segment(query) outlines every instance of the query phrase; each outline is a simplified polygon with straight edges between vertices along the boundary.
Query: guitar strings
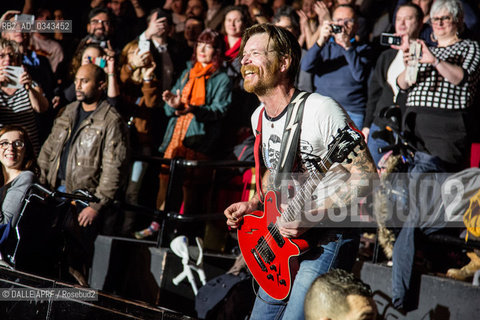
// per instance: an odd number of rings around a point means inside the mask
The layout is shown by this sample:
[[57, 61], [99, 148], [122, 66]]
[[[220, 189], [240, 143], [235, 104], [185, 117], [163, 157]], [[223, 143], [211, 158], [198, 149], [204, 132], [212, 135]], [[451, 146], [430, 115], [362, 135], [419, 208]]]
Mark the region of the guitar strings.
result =
[[[296, 215], [293, 211], [291, 204], [299, 206], [296, 209], [297, 213], [301, 208], [303, 204], [297, 202], [301, 195], [305, 197], [304, 193], [306, 193], [306, 188], [301, 188], [296, 195], [289, 204], [286, 210], [288, 221], [293, 221]], [[336, 139], [334, 145], [328, 150], [327, 155], [323, 158], [329, 161], [326, 166], [323, 159], [320, 160], [320, 163], [323, 167], [322, 171], [327, 172], [333, 163], [330, 158], [335, 149], [341, 141], [340, 139]], [[262, 257], [267, 253], [270, 247], [269, 245], [273, 238], [273, 236], [270, 231], [264, 239], [265, 240], [257, 249], [259, 253]], [[321, 177], [317, 171], [313, 171], [305, 183], [305, 184], [311, 188], [316, 187], [313, 185], [308, 185], [315, 179], [321, 180]], [[276, 221], [272, 229], [274, 230], [273, 232], [281, 236], [279, 229], [277, 227], [277, 223]], [[341, 130], [346, 132], [349, 128]], [[341, 134], [341, 131], [338, 133]], [[280, 214], [283, 216], [283, 213]]]

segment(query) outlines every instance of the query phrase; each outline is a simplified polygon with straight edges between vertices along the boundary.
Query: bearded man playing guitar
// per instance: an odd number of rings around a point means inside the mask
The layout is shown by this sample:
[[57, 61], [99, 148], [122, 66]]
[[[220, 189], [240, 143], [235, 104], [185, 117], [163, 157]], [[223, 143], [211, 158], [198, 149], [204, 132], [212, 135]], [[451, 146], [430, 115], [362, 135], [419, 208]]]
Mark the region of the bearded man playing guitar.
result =
[[[299, 69], [301, 50], [295, 37], [284, 29], [268, 24], [261, 24], [247, 29], [242, 39], [239, 57], [241, 61], [245, 91], [256, 93], [262, 105], [252, 114], [252, 124], [258, 135], [256, 146], [262, 154], [267, 170], [262, 179], [262, 187], [250, 201], [231, 204], [224, 212], [228, 226], [238, 229], [240, 247], [248, 267], [261, 287], [258, 294], [250, 319], [304, 319], [303, 305], [306, 293], [316, 277], [335, 267], [349, 271], [352, 267], [358, 250], [359, 236], [354, 228], [318, 228], [318, 224], [308, 224], [305, 211], [320, 213], [333, 209], [343, 209], [357, 197], [365, 197], [370, 189], [368, 181], [377, 173], [367, 148], [345, 111], [333, 99], [314, 93], [309, 95], [295, 89], [294, 81]], [[288, 208], [277, 202], [276, 194], [269, 191], [279, 185], [277, 177], [288, 157], [293, 155], [289, 172], [298, 172], [307, 178], [299, 183], [302, 187], [299, 195], [307, 195], [308, 209], [304, 200], [301, 204], [302, 213], [292, 219], [292, 209], [299, 203], [288, 201]], [[327, 178], [332, 171], [348, 178], [341, 182], [341, 187], [319, 200], [313, 193], [323, 178]], [[292, 108], [297, 109], [303, 102], [303, 116], [296, 118], [296, 111], [287, 111]], [[303, 238], [308, 239], [310, 249], [303, 254], [298, 253], [305, 249]], [[298, 271], [292, 267], [297, 256]], [[254, 238], [261, 228], [265, 234]], [[259, 169], [259, 156], [257, 151], [256, 162]], [[317, 184], [311, 188], [307, 188], [313, 181]], [[277, 217], [266, 211], [279, 213]], [[308, 200], [317, 199], [313, 205]], [[278, 261], [286, 255], [285, 262]], [[284, 254], [281, 250], [288, 251], [294, 251]], [[268, 191], [264, 197], [262, 190]]]

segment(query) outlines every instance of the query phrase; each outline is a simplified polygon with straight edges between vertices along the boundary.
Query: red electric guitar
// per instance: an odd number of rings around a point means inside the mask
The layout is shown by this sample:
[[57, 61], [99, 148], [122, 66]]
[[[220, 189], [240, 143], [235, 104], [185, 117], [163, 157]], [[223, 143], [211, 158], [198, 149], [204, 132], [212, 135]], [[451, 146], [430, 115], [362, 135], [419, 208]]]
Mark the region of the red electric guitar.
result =
[[281, 236], [276, 224], [278, 218], [283, 217], [284, 221], [293, 221], [301, 211], [306, 201], [310, 201], [313, 192], [320, 181], [333, 163], [342, 163], [360, 142], [364, 138], [357, 132], [348, 126], [340, 131], [328, 147], [328, 152], [324, 159], [315, 165], [318, 171], [312, 173], [297, 193], [288, 203], [287, 209], [283, 212], [279, 209], [278, 196], [277, 191], [270, 191], [266, 193], [264, 201], [264, 211], [258, 211], [245, 215], [242, 223], [237, 232], [240, 249], [248, 267], [258, 284], [274, 299], [283, 300], [289, 296], [295, 275], [298, 269], [298, 256], [309, 248], [306, 240], [300, 238], [290, 239]]

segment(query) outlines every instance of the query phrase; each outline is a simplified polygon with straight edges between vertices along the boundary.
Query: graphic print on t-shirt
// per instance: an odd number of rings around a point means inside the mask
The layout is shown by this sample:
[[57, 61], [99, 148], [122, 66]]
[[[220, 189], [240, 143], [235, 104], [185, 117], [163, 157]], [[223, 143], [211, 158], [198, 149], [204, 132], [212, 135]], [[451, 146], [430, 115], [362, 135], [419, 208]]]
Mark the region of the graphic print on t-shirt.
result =
[[264, 150], [263, 158], [267, 168], [273, 172], [276, 172], [278, 163], [280, 158], [280, 156], [281, 138], [277, 135], [276, 134], [272, 134], [269, 138], [266, 146], [264, 143], [263, 146], [262, 150]]
[[[267, 145], [263, 144], [263, 157], [267, 168], [273, 172], [277, 172], [277, 167], [280, 159], [281, 139], [277, 134], [271, 134], [267, 142]], [[298, 172], [303, 173], [307, 170], [311, 172], [314, 168], [312, 161], [319, 161], [320, 157], [313, 155], [313, 147], [308, 141], [300, 139], [299, 146], [301, 157], [301, 164], [300, 169], [298, 165], [299, 161], [298, 152], [296, 159], [293, 169], [294, 172]]]

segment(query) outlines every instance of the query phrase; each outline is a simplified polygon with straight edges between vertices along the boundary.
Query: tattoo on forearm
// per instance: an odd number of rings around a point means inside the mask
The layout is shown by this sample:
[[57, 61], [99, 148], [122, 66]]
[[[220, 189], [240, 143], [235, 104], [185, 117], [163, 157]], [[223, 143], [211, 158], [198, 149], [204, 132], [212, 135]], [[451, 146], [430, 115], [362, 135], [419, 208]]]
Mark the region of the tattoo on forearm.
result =
[[377, 172], [372, 158], [365, 144], [362, 141], [362, 145], [356, 147], [354, 151], [357, 155], [353, 157], [351, 163], [344, 162], [343, 164], [346, 169], [349, 170], [351, 175], [349, 179], [345, 184], [331, 199], [331, 204], [333, 208], [339, 208], [344, 206], [350, 204], [354, 197], [366, 197], [371, 190], [372, 185], [369, 180], [376, 177]]

